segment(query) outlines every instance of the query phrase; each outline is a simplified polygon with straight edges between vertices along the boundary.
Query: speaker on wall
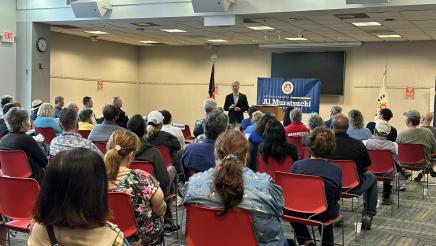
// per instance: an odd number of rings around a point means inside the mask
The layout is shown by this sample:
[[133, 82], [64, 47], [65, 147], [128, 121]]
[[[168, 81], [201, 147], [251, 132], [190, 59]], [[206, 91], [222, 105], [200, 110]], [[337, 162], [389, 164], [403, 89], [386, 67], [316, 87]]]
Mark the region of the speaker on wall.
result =
[[108, 11], [112, 10], [112, 6], [109, 0], [80, 0], [72, 2], [71, 1], [71, 6], [75, 16], [78, 18], [99, 18], [105, 16], [105, 15]]
[[193, 6], [194, 12], [198, 13], [201, 12], [226, 12], [229, 8], [232, 3], [236, 2], [236, 0], [192, 0], [192, 4]]
[[346, 0], [346, 4], [362, 4], [379, 3], [389, 3], [390, 0]]

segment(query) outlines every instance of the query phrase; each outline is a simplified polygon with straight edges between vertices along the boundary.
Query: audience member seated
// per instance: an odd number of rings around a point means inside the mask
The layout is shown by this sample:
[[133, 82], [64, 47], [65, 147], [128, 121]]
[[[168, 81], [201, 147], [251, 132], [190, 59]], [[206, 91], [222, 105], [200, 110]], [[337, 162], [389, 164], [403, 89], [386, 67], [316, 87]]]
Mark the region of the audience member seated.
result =
[[310, 130], [301, 122], [302, 118], [302, 113], [300, 109], [296, 108], [297, 109], [293, 109], [290, 113], [291, 124], [285, 127], [285, 132], [287, 137], [292, 136], [296, 137], [305, 135], [305, 134], [310, 132]]
[[55, 118], [59, 118], [61, 113], [64, 110], [63, 106], [64, 108], [64, 98], [61, 96], [57, 96], [55, 99], [55, 104], [53, 116]]
[[103, 115], [104, 121], [100, 124], [94, 126], [90, 133], [88, 137], [88, 139], [94, 142], [107, 142], [112, 133], [115, 131], [123, 128], [117, 125], [116, 122], [118, 115], [119, 112], [115, 106], [111, 105], [106, 105], [103, 109]]
[[[115, 225], [108, 222], [110, 214], [107, 195], [108, 189], [108, 180], [105, 171], [105, 166], [101, 157], [93, 151], [81, 148], [61, 152], [50, 161], [34, 210], [32, 226], [27, 245], [31, 246], [56, 245], [105, 245], [120, 246], [124, 245], [124, 235]], [[51, 234], [54, 238], [50, 239]]]
[[62, 110], [59, 120], [64, 132], [58, 136], [53, 139], [50, 145], [50, 155], [53, 156], [61, 151], [79, 147], [86, 148], [94, 151], [103, 156], [103, 155], [93, 142], [87, 139], [82, 138], [82, 137], [78, 132], [78, 126], [77, 113], [73, 111], [69, 110]]
[[[323, 126], [324, 124], [323, 120], [320, 115], [319, 115], [316, 113], [312, 113], [309, 118], [307, 122], [307, 126], [309, 127], [310, 131], [313, 131], [316, 127]], [[302, 136], [301, 142], [303, 145], [307, 145], [307, 141], [309, 133], [307, 133]], [[329, 128], [331, 127], [326, 127]]]
[[373, 218], [377, 212], [377, 197], [378, 195], [377, 180], [374, 174], [366, 171], [371, 164], [371, 160], [366, 147], [362, 142], [351, 137], [346, 133], [349, 126], [349, 120], [344, 114], [338, 114], [333, 117], [332, 124], [332, 128], [335, 133], [336, 143], [336, 149], [330, 157], [333, 160], [352, 160], [355, 162], [360, 182], [358, 186], [350, 192], [359, 195], [364, 194], [364, 209], [362, 217], [362, 228], [370, 231]]
[[169, 133], [176, 137], [179, 141], [182, 149], [186, 148], [185, 147], [185, 139], [182, 131], [180, 128], [172, 126], [172, 116], [170, 112], [166, 110], [161, 110], [163, 111], [160, 111], [164, 118], [163, 121], [163, 125], [161, 130]]
[[127, 123], [129, 119], [126, 113], [121, 109], [123, 105], [123, 102], [121, 98], [117, 96], [115, 97], [113, 97], [113, 105], [117, 108], [119, 112], [119, 116], [117, 122], [118, 125], [124, 128], [127, 128]]
[[266, 124], [265, 130], [263, 135], [265, 140], [260, 144], [258, 148], [258, 152], [262, 154], [264, 162], [267, 163], [269, 157], [273, 157], [275, 160], [280, 161], [287, 156], [291, 156], [293, 162], [298, 161], [298, 153], [295, 145], [287, 143], [284, 128], [282, 124], [278, 120], [274, 119]]
[[47, 103], [43, 103], [40, 107], [38, 111], [36, 120], [34, 122], [34, 127], [37, 128], [52, 128], [57, 136], [62, 133], [62, 130], [58, 122], [54, 117], [53, 119], [53, 107], [51, 104]]
[[117, 130], [111, 136], [107, 144], [108, 151], [105, 156], [105, 162], [109, 183], [109, 191], [114, 191], [127, 193], [131, 198], [132, 206], [138, 227], [138, 231], [128, 239], [131, 245], [152, 245], [160, 242], [163, 236], [163, 218], [167, 206], [164, 200], [164, 196], [163, 192], [159, 186], [159, 182], [152, 176], [146, 172], [141, 170], [133, 170], [129, 169], [131, 162], [134, 160], [135, 154], [140, 144], [139, 138], [132, 132], [125, 130]]
[[194, 124], [194, 133], [193, 131], [194, 137], [198, 137], [200, 135], [204, 134], [204, 130], [205, 122], [204, 124], [205, 119], [210, 112], [217, 108], [217, 105], [214, 99], [208, 98], [203, 101], [203, 110], [205, 114], [205, 118], [204, 118], [200, 120], [196, 120]]
[[42, 104], [42, 101], [39, 99], [35, 99], [37, 100], [32, 101], [31, 106], [32, 107], [31, 110], [30, 120], [32, 121], [36, 120], [37, 116], [37, 112], [38, 112], [39, 108]]
[[422, 117], [421, 123], [421, 127], [430, 129], [431, 130], [434, 137], [436, 138], [436, 128], [431, 125], [431, 124], [433, 120], [433, 112], [430, 112], [428, 113]]
[[290, 112], [295, 108], [291, 106], [287, 106], [289, 107], [286, 107], [283, 119], [283, 125], [284, 127], [288, 126], [291, 122], [290, 116]]
[[93, 111], [90, 109], [82, 109], [79, 114], [79, 120], [78, 124], [79, 126], [79, 130], [87, 130], [91, 131], [94, 127], [94, 126], [92, 123]]
[[[326, 221], [333, 219], [338, 215], [340, 208], [338, 201], [340, 200], [342, 189], [342, 172], [340, 168], [328, 161], [329, 156], [335, 151], [336, 146], [334, 133], [328, 128], [322, 126], [314, 129], [308, 136], [308, 146], [312, 155], [311, 159], [301, 160], [294, 163], [291, 170], [291, 173], [307, 175], [318, 176], [322, 178], [324, 182], [327, 206], [327, 210], [310, 218], [315, 220]], [[294, 228], [299, 244], [311, 245], [311, 235], [307, 227], [301, 224], [291, 224]], [[323, 245], [333, 245], [334, 239], [333, 224], [324, 228], [323, 238]], [[288, 214], [301, 217], [307, 217], [310, 215], [294, 212]], [[320, 233], [321, 231], [321, 227], [319, 227]]]
[[1, 95], [0, 101], [0, 105], [3, 110], [3, 108], [4, 106], [9, 103], [14, 103], [14, 97], [13, 97], [9, 95], [3, 95], [2, 97]]
[[252, 124], [247, 127], [244, 132], [245, 137], [248, 139], [253, 132], [255, 132], [257, 124], [264, 115], [264, 113], [258, 110], [259, 111], [255, 111], [252, 115], [252, 121], [251, 119]]
[[75, 111], [77, 113], [79, 113], [79, 108], [76, 103], [70, 102], [67, 106], [67, 108], [65, 109]]
[[[436, 142], [431, 130], [427, 128], [419, 128], [420, 121], [421, 117], [419, 112], [415, 110], [408, 110], [410, 111], [403, 113], [406, 118], [405, 122], [408, 129], [403, 131], [398, 134], [396, 142], [400, 144], [422, 144], [424, 147], [425, 162], [418, 167], [424, 167], [429, 166], [425, 172], [429, 171], [432, 177], [436, 177], [436, 173], [432, 168], [434, 164], [431, 161], [431, 157], [432, 153], [436, 153]], [[424, 176], [424, 172], [420, 172], [415, 179], [416, 182], [420, 182]]]
[[31, 169], [32, 169], [32, 177], [39, 182], [41, 182], [43, 177], [43, 170], [46, 166], [48, 161], [44, 153], [35, 140], [30, 136], [25, 133], [31, 129], [29, 121], [29, 116], [26, 110], [21, 108], [13, 107], [8, 112], [5, 116], [6, 123], [10, 132], [0, 140], [0, 149], [5, 150], [20, 150], [25, 152]]
[[[84, 107], [84, 109], [91, 109], [92, 111], [93, 106], [93, 102], [91, 97], [87, 96], [86, 96], [82, 98], [82, 102]], [[94, 113], [91, 119], [93, 124], [96, 125], [97, 123], [97, 122], [96, 118]]]
[[4, 117], [11, 108], [15, 107], [16, 106], [12, 103], [7, 103], [9, 104], [4, 105], [2, 109], [3, 113], [3, 115], [0, 120], [0, 134], [1, 136], [5, 136], [9, 131], [7, 127], [7, 125]]
[[245, 130], [248, 126], [252, 124], [252, 114], [256, 111], [258, 110], [256, 106], [252, 105], [247, 111], [247, 112], [249, 116], [248, 118], [242, 120], [240, 126], [241, 130], [244, 131], [245, 131]]
[[349, 121], [349, 125], [350, 125], [347, 131], [348, 135], [353, 138], [361, 141], [369, 139], [372, 135], [371, 131], [367, 128], [364, 127], [364, 121], [363, 116], [360, 111], [356, 110], [352, 110], [348, 113]]
[[251, 215], [258, 245], [264, 246], [269, 245], [285, 245], [285, 241], [280, 220], [283, 208], [283, 195], [280, 187], [274, 184], [270, 176], [264, 173], [255, 173], [246, 166], [247, 157], [249, 152], [249, 144], [247, 140], [241, 132], [233, 130], [228, 130], [218, 136], [215, 145], [215, 157], [217, 161], [215, 168], [202, 173], [199, 173], [191, 177], [187, 184], [187, 190], [184, 200], [185, 204], [192, 203], [207, 207], [216, 208], [223, 207], [224, 209], [221, 214], [225, 214], [228, 209], [234, 209], [238, 208], [247, 210]]
[[[381, 109], [378, 113], [378, 118], [379, 120], [383, 120], [387, 122], [393, 117], [393, 114], [391, 110], [387, 108], [383, 108], [385, 109]], [[391, 131], [387, 137], [388, 140], [394, 142], [396, 141], [397, 135], [397, 130], [392, 125], [391, 127]], [[371, 133], [374, 134], [374, 130], [375, 128], [376, 122], [369, 122], [366, 126], [366, 128], [370, 129]]]
[[256, 172], [257, 170], [257, 156], [259, 144], [263, 142], [264, 141], [264, 137], [263, 135], [265, 130], [266, 124], [270, 121], [275, 119], [274, 116], [273, 116], [269, 114], [265, 114], [258, 122], [256, 125], [256, 128], [254, 132], [250, 135], [248, 139], [251, 147], [250, 150], [250, 156], [248, 160], [247, 167], [251, 169], [252, 171]]
[[218, 136], [227, 129], [229, 124], [228, 120], [228, 116], [222, 111], [216, 109], [210, 112], [206, 118], [205, 123], [205, 132], [206, 138], [204, 142], [200, 143], [195, 143], [188, 145], [183, 155], [182, 160], [186, 174], [190, 170], [197, 172], [202, 172], [210, 169], [215, 167], [215, 159], [214, 154], [215, 142]]
[[335, 115], [340, 114], [342, 113], [342, 109], [341, 106], [337, 105], [335, 105], [331, 107], [330, 112], [330, 116], [329, 120], [328, 120], [324, 122], [324, 126], [328, 128], [331, 128], [331, 125], [332, 119]]

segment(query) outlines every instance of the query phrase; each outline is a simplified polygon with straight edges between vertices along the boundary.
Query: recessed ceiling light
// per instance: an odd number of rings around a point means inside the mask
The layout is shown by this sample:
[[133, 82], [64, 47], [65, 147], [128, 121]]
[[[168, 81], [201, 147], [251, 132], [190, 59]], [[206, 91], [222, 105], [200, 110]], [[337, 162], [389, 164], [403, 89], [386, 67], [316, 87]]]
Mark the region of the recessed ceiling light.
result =
[[172, 33], [182, 33], [186, 32], [186, 31], [178, 29], [161, 29], [161, 31]]
[[372, 26], [381, 26], [381, 23], [377, 22], [353, 22], [352, 24], [359, 27]]
[[101, 35], [106, 34], [110, 34], [108, 32], [100, 31], [83, 31], [90, 34]]
[[295, 37], [293, 38], [285, 38], [286, 40], [293, 41], [304, 41], [309, 39], [302, 37]]
[[403, 37], [397, 34], [385, 34], [383, 35], [376, 35], [377, 37], [382, 38], [399, 38]]
[[274, 28], [267, 26], [252, 26], [247, 28], [250, 28], [248, 29], [257, 30], [274, 30]]
[[221, 39], [209, 39], [206, 41], [218, 43], [224, 43], [229, 41], [222, 39]]
[[148, 44], [155, 44], [159, 42], [148, 40], [144, 41], [139, 41], [137, 42]]

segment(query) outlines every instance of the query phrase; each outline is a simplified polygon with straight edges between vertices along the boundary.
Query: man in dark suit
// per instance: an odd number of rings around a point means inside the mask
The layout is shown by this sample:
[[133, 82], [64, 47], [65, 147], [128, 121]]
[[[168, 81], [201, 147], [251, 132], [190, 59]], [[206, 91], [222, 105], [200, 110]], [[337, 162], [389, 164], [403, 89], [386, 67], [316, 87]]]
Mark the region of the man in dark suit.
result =
[[121, 98], [119, 97], [114, 97], [113, 100], [113, 105], [117, 108], [119, 112], [119, 116], [116, 122], [118, 125], [124, 128], [127, 128], [127, 123], [129, 119], [126, 114], [121, 108], [123, 106], [123, 102]]
[[239, 126], [244, 117], [243, 118], [243, 114], [247, 109], [248, 111], [249, 106], [246, 95], [239, 93], [240, 83], [236, 81], [232, 83], [232, 89], [233, 93], [227, 95], [225, 100], [224, 109], [225, 111], [229, 111], [228, 115], [229, 119], [229, 122], [232, 128], [239, 130]]

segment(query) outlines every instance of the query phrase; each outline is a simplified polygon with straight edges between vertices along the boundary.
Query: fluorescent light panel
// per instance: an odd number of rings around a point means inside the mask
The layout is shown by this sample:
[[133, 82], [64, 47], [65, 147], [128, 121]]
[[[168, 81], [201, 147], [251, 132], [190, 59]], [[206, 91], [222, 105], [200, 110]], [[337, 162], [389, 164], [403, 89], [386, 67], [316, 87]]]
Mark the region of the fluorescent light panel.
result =
[[248, 29], [257, 30], [274, 30], [274, 28], [267, 26], [252, 26], [247, 28], [250, 28]]
[[144, 41], [139, 41], [137, 42], [148, 44], [155, 44], [159, 42], [148, 40]]
[[106, 34], [110, 34], [108, 32], [100, 31], [83, 31], [90, 34], [101, 35]]
[[397, 34], [385, 34], [383, 35], [376, 35], [377, 37], [382, 38], [399, 38], [403, 37]]
[[182, 33], [186, 32], [186, 31], [179, 29], [159, 29], [162, 31], [170, 33]]
[[217, 43], [224, 43], [229, 41], [222, 39], [221, 39], [209, 39], [206, 41]]
[[381, 23], [377, 22], [356, 22], [352, 23], [352, 24], [359, 27], [374, 26], [381, 26]]
[[305, 41], [309, 39], [302, 37], [295, 37], [293, 38], [285, 38], [286, 40], [293, 41]]

